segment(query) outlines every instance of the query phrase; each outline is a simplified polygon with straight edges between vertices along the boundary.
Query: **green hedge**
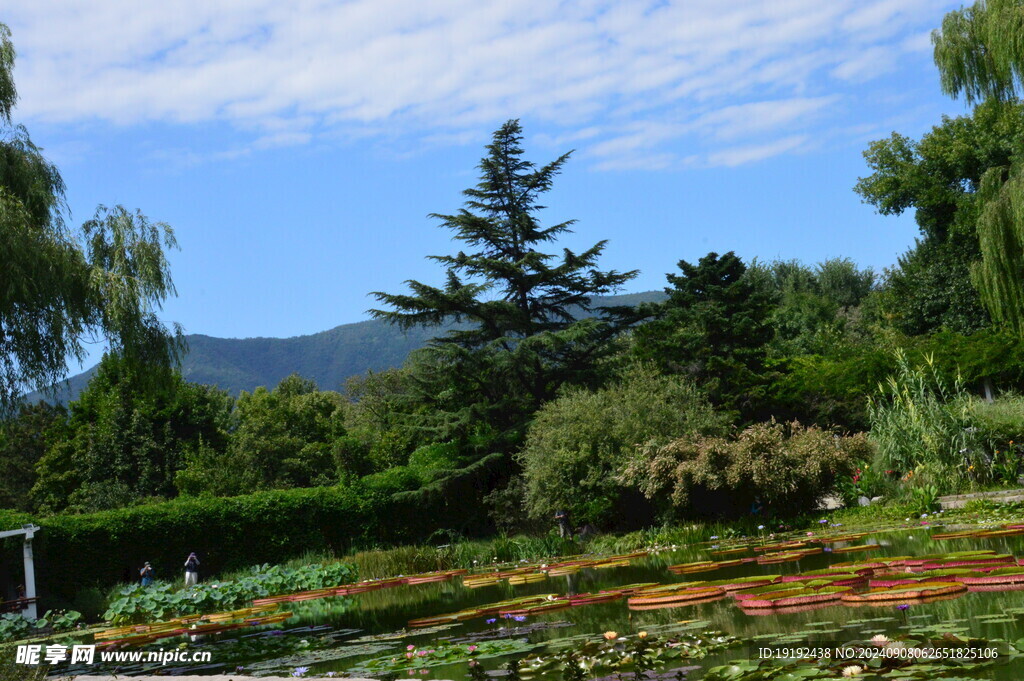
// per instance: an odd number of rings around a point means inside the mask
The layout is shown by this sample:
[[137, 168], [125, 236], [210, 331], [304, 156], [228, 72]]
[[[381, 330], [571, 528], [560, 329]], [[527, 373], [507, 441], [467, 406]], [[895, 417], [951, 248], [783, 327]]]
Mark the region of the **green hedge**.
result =
[[[296, 489], [222, 498], [212, 497], [184, 498], [164, 503], [79, 515], [61, 515], [39, 518], [11, 511], [0, 511], [0, 529], [11, 529], [31, 520], [43, 528], [34, 541], [38, 586], [46, 607], [69, 607], [78, 591], [91, 587], [105, 588], [122, 581], [126, 568], [133, 580], [144, 561], [151, 561], [159, 578], [177, 577], [189, 552], [196, 552], [202, 561], [201, 576], [266, 563], [280, 563], [310, 551], [330, 551], [339, 556], [350, 549], [422, 541], [438, 530], [451, 530], [464, 535], [481, 535], [493, 530], [481, 504], [482, 496], [508, 476], [509, 457], [493, 454], [416, 491], [387, 495], [368, 487]], [[0, 540], [0, 585], [20, 579], [21, 550], [19, 541]]]
[[[69, 605], [78, 589], [107, 586], [121, 582], [127, 568], [133, 579], [144, 562], [150, 560], [160, 578], [177, 577], [189, 552], [195, 552], [201, 557], [201, 576], [263, 563], [279, 563], [308, 551], [333, 551], [340, 554], [354, 544], [363, 544], [373, 538], [374, 520], [384, 500], [374, 495], [360, 495], [344, 488], [316, 488], [269, 492], [236, 497], [180, 499], [165, 503], [80, 515], [58, 515], [34, 520], [42, 529], [34, 541], [39, 593], [46, 599], [46, 607]], [[7, 540], [2, 543], [2, 557], [8, 573], [20, 574], [20, 542]], [[30, 519], [25, 514], [0, 513], [0, 528], [17, 527]]]

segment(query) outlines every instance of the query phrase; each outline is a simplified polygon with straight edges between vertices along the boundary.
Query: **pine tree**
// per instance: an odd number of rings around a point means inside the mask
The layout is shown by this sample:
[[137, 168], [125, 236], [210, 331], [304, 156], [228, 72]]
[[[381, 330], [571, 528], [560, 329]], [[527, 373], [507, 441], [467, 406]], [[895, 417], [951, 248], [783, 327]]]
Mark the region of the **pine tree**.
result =
[[668, 274], [667, 301], [648, 308], [654, 319], [637, 328], [635, 335], [635, 352], [641, 359], [655, 362], [663, 371], [690, 376], [707, 389], [714, 403], [750, 416], [758, 403], [757, 391], [762, 387], [767, 344], [774, 334], [768, 320], [773, 304], [772, 294], [759, 288], [746, 274], [747, 268], [732, 251], [722, 255], [712, 252], [705, 256], [695, 265], [683, 260], [679, 262], [680, 274]]
[[474, 430], [474, 425], [485, 422], [499, 431], [518, 428], [543, 401], [551, 398], [562, 384], [585, 384], [593, 380], [596, 362], [608, 351], [610, 337], [627, 322], [627, 312], [617, 309], [592, 309], [591, 297], [612, 292], [637, 273], [597, 270], [597, 261], [607, 242], [601, 241], [579, 254], [564, 248], [560, 257], [540, 250], [571, 230], [574, 220], [543, 227], [537, 217], [540, 196], [550, 190], [571, 152], [539, 168], [523, 158], [522, 131], [518, 120], [510, 120], [495, 132], [480, 165], [480, 180], [476, 187], [465, 190], [466, 206], [453, 215], [433, 214], [470, 252], [429, 257], [445, 267], [446, 283], [442, 288], [408, 280], [410, 294], [373, 293], [389, 310], [373, 309], [370, 314], [407, 328], [418, 325], [436, 326], [453, 321], [461, 326], [434, 341], [410, 363], [421, 399], [433, 410], [446, 416], [443, 428], [448, 434]]

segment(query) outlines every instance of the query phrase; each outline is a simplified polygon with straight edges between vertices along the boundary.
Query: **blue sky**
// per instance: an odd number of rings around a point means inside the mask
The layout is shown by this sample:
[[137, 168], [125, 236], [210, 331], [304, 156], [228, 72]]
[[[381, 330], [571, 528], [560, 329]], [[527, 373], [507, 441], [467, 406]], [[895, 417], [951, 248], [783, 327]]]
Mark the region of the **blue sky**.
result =
[[183, 324], [187, 332], [232, 337], [299, 335], [366, 318], [370, 290], [401, 291], [406, 278], [440, 282], [440, 270], [423, 256], [451, 251], [450, 236], [425, 215], [457, 210], [491, 132], [508, 118], [522, 118], [528, 158], [542, 163], [571, 148], [576, 153], [547, 199], [549, 220], [579, 219], [570, 248], [609, 238], [604, 267], [642, 270], [628, 291], [660, 288], [677, 261], [732, 249], [746, 259], [849, 257], [876, 270], [892, 264], [917, 235], [912, 219], [879, 217], [850, 190], [866, 169], [861, 154], [868, 142], [896, 131], [916, 137], [965, 106], [940, 95], [928, 34], [957, 3], [940, 0], [740, 0], [616, 1], [352, 0], [341, 2], [263, 0], [159, 3], [11, 0], [0, 18], [10, 25], [17, 50], [18, 118], [64, 174], [74, 224], [89, 218], [97, 204], [121, 204], [173, 225], [182, 249], [171, 258], [179, 297], [166, 305], [161, 316]]

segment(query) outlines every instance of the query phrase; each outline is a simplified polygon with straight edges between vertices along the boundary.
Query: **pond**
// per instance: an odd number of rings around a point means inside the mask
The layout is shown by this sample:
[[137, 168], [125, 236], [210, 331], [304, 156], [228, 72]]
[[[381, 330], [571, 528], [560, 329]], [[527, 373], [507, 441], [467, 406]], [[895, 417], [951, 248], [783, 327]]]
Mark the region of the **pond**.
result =
[[[547, 566], [499, 566], [503, 571], [523, 570], [510, 579], [473, 581], [461, 575], [343, 596], [320, 597], [279, 604], [277, 612], [293, 613], [283, 621], [205, 636], [167, 638], [143, 647], [148, 650], [186, 645], [191, 651], [210, 651], [211, 664], [174, 668], [177, 673], [214, 673], [242, 669], [250, 675], [289, 674], [306, 667], [308, 677], [329, 673], [431, 679], [466, 679], [468, 658], [478, 660], [479, 672], [498, 675], [508, 660], [533, 657], [523, 662], [524, 677], [562, 681], [567, 651], [578, 651], [583, 659], [605, 663], [586, 676], [602, 677], [633, 666], [615, 666], [643, 644], [651, 667], [674, 670], [672, 678], [703, 679], [708, 669], [738, 660], [756, 660], [763, 646], [824, 647], [846, 642], [864, 642], [878, 635], [927, 641], [949, 633], [965, 638], [1016, 642], [1024, 616], [1024, 583], [1024, 568], [1018, 568], [1016, 556], [1024, 556], [1024, 537], [1012, 528], [1001, 535], [942, 538], [941, 529], [923, 524], [869, 531], [862, 536], [839, 535], [843, 527], [809, 536], [787, 535], [788, 546], [767, 537], [666, 550], [580, 567], [571, 563], [545, 576]], [[728, 582], [772, 576], [790, 590], [797, 607], [740, 607], [734, 592], [742, 585]], [[964, 676], [1010, 681], [1024, 678], [1024, 661], [1003, 644], [994, 664], [960, 670]], [[908, 591], [883, 596], [888, 600], [862, 603], [846, 602], [870, 587], [924, 577], [920, 570], [948, 570], [949, 577], [894, 588], [931, 588], [923, 599]], [[644, 591], [644, 584], [693, 586], [700, 582], [713, 582], [703, 591]], [[121, 664], [119, 674], [130, 675], [153, 669], [153, 665]], [[625, 596], [580, 597], [628, 587]], [[852, 562], [861, 563], [826, 574], [806, 575]], [[493, 603], [526, 598], [521, 604], [487, 609]], [[742, 602], [765, 605], [777, 592]], [[927, 564], [905, 558], [934, 555]], [[792, 678], [818, 678], [805, 669]], [[799, 574], [819, 580], [811, 583], [795, 581]], [[931, 583], [952, 585], [946, 595]], [[959, 580], [968, 582], [980, 576], [964, 591]], [[454, 619], [445, 615], [473, 610]], [[564, 596], [577, 596], [572, 608]], [[817, 598], [837, 600], [802, 603]]]

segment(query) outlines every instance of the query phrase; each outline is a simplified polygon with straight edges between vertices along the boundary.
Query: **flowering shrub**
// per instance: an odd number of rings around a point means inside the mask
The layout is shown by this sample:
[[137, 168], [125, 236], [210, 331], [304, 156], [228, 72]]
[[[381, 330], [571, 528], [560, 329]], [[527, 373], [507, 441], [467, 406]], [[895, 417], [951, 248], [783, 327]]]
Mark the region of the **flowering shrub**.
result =
[[751, 425], [735, 438], [697, 436], [677, 439], [662, 447], [650, 447], [626, 467], [620, 478], [638, 486], [645, 496], [680, 512], [691, 509], [737, 514], [745, 513], [759, 499], [766, 512], [784, 514], [808, 509], [824, 494], [830, 492], [841, 477], [853, 475], [854, 461], [870, 460], [871, 446], [864, 435], [842, 436], [814, 427], [806, 428], [797, 423], [781, 424], [774, 422]]

